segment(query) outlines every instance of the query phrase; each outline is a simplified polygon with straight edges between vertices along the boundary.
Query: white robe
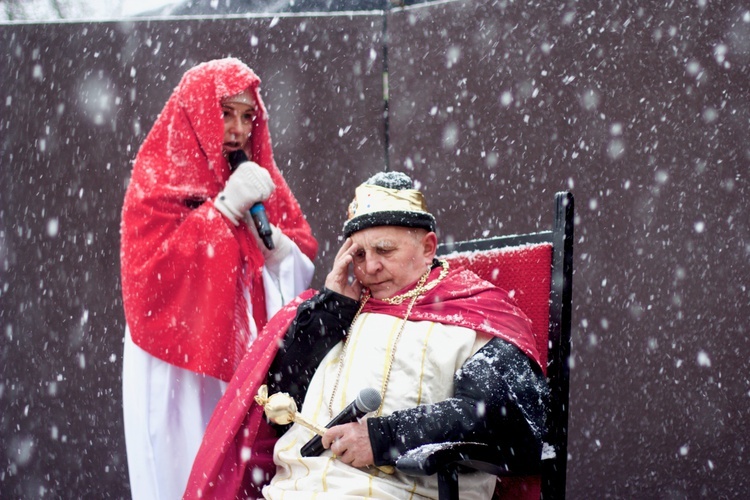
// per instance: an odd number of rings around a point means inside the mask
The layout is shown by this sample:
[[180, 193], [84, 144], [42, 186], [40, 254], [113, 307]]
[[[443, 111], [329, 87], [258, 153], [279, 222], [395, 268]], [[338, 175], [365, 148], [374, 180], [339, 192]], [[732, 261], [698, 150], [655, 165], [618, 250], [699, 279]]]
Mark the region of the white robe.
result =
[[[437, 477], [414, 477], [398, 473], [388, 476], [374, 468], [357, 469], [332, 458], [332, 453], [328, 450], [318, 457], [302, 457], [299, 450], [314, 434], [306, 428], [295, 423], [279, 440], [274, 449], [274, 460], [277, 465], [277, 472], [271, 483], [262, 490], [267, 499], [341, 499], [370, 498], [391, 499], [414, 498], [438, 498]], [[384, 399], [382, 414], [387, 416], [396, 410], [442, 401], [453, 396], [453, 375], [489, 338], [470, 329], [425, 321], [409, 321], [395, 347], [395, 358]], [[341, 342], [331, 350], [316, 370], [302, 406], [301, 414], [308, 420], [324, 426], [357, 396], [360, 390], [369, 387], [380, 390], [402, 319], [391, 316], [366, 313], [360, 315], [353, 327], [331, 414], [328, 407], [339, 370], [339, 359], [343, 346]], [[485, 473], [463, 474], [459, 484], [461, 499], [490, 498], [496, 482], [496, 477]]]
[[[227, 383], [215, 378], [180, 368], [154, 357], [133, 343], [128, 329], [126, 328], [123, 362], [123, 404], [126, 446], [132, 498], [139, 500], [174, 500], [182, 498], [193, 463], [214, 408], [225, 390]], [[314, 267], [312, 262], [293, 244], [293, 251], [274, 269], [263, 268], [263, 280], [266, 293], [266, 310], [269, 318], [285, 304], [307, 288], [312, 278]], [[251, 342], [257, 337], [257, 330], [249, 309]], [[248, 296], [248, 308], [252, 307]]]

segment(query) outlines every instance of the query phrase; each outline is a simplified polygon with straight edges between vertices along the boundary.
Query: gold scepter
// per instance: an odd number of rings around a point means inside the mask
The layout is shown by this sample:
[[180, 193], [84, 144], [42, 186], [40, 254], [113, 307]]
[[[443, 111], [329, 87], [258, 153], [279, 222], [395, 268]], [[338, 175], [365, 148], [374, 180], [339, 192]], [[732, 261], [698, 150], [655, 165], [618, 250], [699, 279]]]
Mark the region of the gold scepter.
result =
[[297, 410], [297, 405], [293, 398], [286, 393], [278, 393], [268, 396], [268, 390], [266, 385], [262, 385], [259, 389], [254, 401], [263, 407], [266, 417], [272, 422], [281, 425], [286, 425], [290, 423], [295, 422], [307, 428], [320, 436], [324, 434], [326, 429], [320, 427], [306, 420]]
[[[326, 429], [306, 420], [297, 410], [297, 405], [293, 398], [286, 393], [276, 393], [268, 397], [268, 387], [264, 384], [259, 389], [257, 394], [254, 398], [256, 403], [263, 407], [265, 415], [271, 422], [281, 425], [286, 425], [293, 422], [297, 423], [307, 428], [316, 434], [324, 436]], [[393, 474], [396, 469], [392, 466], [376, 466], [377, 469], [387, 474]]]

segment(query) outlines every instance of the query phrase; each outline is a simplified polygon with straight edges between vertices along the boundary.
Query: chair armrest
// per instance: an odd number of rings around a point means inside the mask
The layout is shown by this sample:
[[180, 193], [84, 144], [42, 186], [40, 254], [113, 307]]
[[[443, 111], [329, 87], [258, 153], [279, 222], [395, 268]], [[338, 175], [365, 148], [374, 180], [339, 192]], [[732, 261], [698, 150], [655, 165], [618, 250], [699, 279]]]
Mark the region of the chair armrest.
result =
[[453, 466], [459, 466], [481, 471], [500, 476], [515, 474], [527, 474], [539, 472], [536, 470], [513, 471], [508, 465], [497, 460], [497, 452], [490, 446], [482, 443], [470, 442], [445, 442], [441, 443], [427, 444], [409, 451], [397, 459], [396, 465], [397, 469], [405, 474], [415, 476], [436, 474], [442, 469]]

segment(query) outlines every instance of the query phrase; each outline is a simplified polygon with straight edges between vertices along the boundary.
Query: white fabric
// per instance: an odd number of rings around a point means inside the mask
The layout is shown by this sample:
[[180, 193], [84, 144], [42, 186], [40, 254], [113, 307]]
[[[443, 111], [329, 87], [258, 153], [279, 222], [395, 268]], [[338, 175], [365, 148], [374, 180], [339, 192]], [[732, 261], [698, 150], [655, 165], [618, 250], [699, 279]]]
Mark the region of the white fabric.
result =
[[[373, 468], [356, 469], [332, 458], [331, 452], [327, 450], [321, 456], [302, 458], [299, 450], [314, 434], [296, 423], [277, 443], [274, 450], [277, 472], [270, 485], [263, 489], [264, 497], [271, 499], [283, 499], [410, 498], [438, 498], [437, 477], [411, 477], [399, 473], [389, 476]], [[424, 321], [408, 323], [395, 348], [395, 359], [385, 395], [382, 414], [387, 415], [397, 410], [441, 401], [453, 396], [453, 374], [489, 339], [469, 329]], [[328, 406], [336, 381], [343, 342], [333, 348], [320, 364], [312, 380], [301, 411], [306, 419], [323, 426], [355, 398], [361, 389], [371, 386], [379, 392], [402, 319], [380, 314], [361, 314], [353, 327], [331, 415]], [[461, 499], [490, 498], [496, 482], [494, 475], [475, 473], [459, 481]]]
[[276, 226], [270, 223], [272, 231], [272, 240], [274, 244], [274, 249], [270, 250], [266, 248], [262, 239], [259, 235], [257, 229], [250, 213], [248, 211], [243, 218], [243, 221], [254, 237], [258, 246], [263, 254], [265, 265], [272, 269], [278, 269], [280, 264], [287, 256], [295, 245], [293, 241]]
[[[132, 498], [139, 500], [174, 500], [182, 498], [193, 462], [211, 415], [227, 384], [217, 379], [177, 367], [154, 357], [133, 343], [128, 329], [126, 329], [123, 363], [123, 403], [126, 445]], [[314, 271], [313, 263], [294, 245], [292, 252], [273, 269], [262, 269], [266, 294], [266, 307], [270, 318], [283, 305], [308, 287]], [[251, 339], [257, 338], [257, 330], [252, 319], [252, 311], [248, 311], [250, 317]], [[250, 309], [251, 301], [247, 300]]]

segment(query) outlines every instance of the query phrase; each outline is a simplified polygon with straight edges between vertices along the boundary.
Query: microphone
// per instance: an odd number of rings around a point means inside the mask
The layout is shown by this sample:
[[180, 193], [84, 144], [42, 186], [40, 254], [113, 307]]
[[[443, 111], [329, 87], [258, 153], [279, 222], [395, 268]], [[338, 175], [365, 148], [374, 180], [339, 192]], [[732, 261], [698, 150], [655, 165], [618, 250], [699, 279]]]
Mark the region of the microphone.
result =
[[[366, 414], [377, 409], [381, 403], [381, 397], [378, 391], [372, 388], [365, 388], [360, 391], [356, 399], [345, 408], [324, 427], [329, 428], [338, 425], [354, 422]], [[316, 435], [305, 444], [301, 449], [301, 455], [305, 457], [320, 456], [325, 450], [322, 444], [322, 439], [320, 435]]]
[[[257, 202], [249, 210], [253, 221], [260, 237], [267, 249], [272, 250], [275, 248], [272, 238], [272, 229], [264, 206], [262, 202]], [[232, 171], [236, 169], [240, 164], [250, 160], [242, 149], [239, 149], [228, 153], [227, 158]]]

